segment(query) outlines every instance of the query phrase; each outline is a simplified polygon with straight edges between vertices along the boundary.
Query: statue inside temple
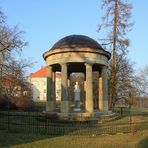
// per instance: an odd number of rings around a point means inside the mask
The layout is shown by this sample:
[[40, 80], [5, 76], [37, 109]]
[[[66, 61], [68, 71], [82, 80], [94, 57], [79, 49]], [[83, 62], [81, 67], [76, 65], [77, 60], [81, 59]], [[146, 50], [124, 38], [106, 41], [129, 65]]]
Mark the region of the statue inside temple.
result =
[[81, 111], [80, 106], [80, 88], [78, 83], [77, 81], [74, 87], [74, 105], [75, 103], [74, 111]]

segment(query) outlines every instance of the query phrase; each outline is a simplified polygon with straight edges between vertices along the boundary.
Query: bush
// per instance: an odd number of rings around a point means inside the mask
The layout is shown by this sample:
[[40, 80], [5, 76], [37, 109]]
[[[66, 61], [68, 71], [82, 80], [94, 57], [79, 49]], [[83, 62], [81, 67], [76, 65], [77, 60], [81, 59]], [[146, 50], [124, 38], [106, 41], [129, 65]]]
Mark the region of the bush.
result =
[[8, 98], [7, 100], [6, 96], [0, 96], [0, 109], [5, 109], [7, 107], [8, 103]]
[[5, 95], [1, 95], [0, 98], [0, 109], [16, 109], [15, 103], [14, 105], [10, 98], [7, 98], [9, 97]]
[[33, 108], [34, 107], [34, 103], [33, 100], [29, 99], [31, 98], [23, 97], [13, 97], [11, 100], [11, 101], [14, 105], [15, 103], [16, 109], [26, 111], [24, 110], [29, 110]]
[[5, 95], [1, 95], [0, 98], [0, 109], [3, 110], [9, 109], [12, 110], [22, 110], [24, 111], [32, 109], [34, 107], [34, 103], [30, 98], [24, 97], [13, 97], [9, 98], [9, 97]]

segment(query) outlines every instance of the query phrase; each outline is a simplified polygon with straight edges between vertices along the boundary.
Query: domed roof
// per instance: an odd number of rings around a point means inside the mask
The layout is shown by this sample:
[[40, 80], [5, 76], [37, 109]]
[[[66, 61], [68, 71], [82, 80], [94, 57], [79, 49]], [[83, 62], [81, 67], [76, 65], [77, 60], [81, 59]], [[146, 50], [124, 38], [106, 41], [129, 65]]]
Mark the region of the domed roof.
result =
[[99, 49], [103, 49], [99, 43], [93, 39], [87, 36], [81, 35], [69, 35], [71, 36], [67, 36], [63, 38], [54, 44], [52, 48], [50, 49], [52, 50], [56, 49], [71, 48], [86, 48]]

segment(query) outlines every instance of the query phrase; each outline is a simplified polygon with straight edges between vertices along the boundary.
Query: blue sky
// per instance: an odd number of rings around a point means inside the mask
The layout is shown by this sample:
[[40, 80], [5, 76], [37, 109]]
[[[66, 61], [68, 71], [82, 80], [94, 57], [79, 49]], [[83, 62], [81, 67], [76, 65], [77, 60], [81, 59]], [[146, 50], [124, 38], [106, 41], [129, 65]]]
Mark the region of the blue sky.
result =
[[[31, 59], [37, 63], [28, 72], [33, 72], [39, 69], [40, 67], [46, 65], [41, 55], [46, 51], [51, 48], [54, 43], [65, 36], [72, 34], [80, 34], [87, 35], [97, 40], [100, 35], [96, 32], [98, 23], [101, 23], [101, 17], [103, 13], [101, 9], [100, 4], [101, 0], [0, 0], [0, 6], [4, 12], [7, 17], [7, 21], [10, 26], [18, 25], [20, 29], [25, 31], [24, 39], [29, 42], [29, 46], [24, 48], [23, 52], [22, 57]], [[128, 34], [131, 42], [131, 46], [129, 48], [129, 52], [128, 56], [131, 60], [131, 61], [135, 62], [135, 68], [137, 69], [141, 68], [147, 64], [148, 64], [148, 36], [148, 22], [147, 18], [148, 12], [148, 0], [129, 0], [133, 3], [132, 18], [134, 21], [135, 25], [133, 26], [132, 31]]]

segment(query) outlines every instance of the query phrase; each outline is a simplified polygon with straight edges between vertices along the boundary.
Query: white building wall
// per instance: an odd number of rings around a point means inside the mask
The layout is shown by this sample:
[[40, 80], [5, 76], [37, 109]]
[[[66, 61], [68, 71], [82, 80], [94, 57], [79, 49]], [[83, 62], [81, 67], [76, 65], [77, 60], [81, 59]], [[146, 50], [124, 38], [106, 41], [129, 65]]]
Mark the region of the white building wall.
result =
[[34, 77], [30, 79], [30, 83], [32, 84], [33, 98], [34, 101], [45, 101], [46, 99], [46, 89], [47, 83], [46, 85], [47, 81], [47, 78], [38, 77], [34, 78]]
[[[32, 77], [34, 78], [30, 78], [30, 83], [32, 84], [31, 87], [32, 85], [33, 99], [35, 101], [44, 101], [46, 100], [46, 96], [47, 82], [47, 78], [45, 77]], [[61, 100], [61, 78], [59, 77], [57, 77], [55, 82], [56, 88], [55, 92], [56, 94], [56, 100]]]

